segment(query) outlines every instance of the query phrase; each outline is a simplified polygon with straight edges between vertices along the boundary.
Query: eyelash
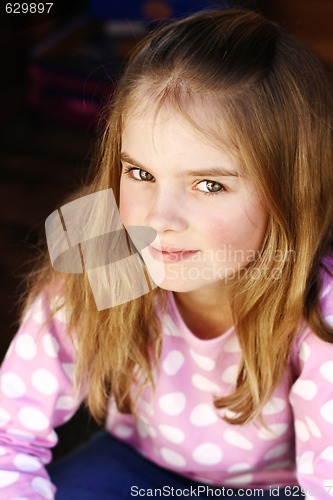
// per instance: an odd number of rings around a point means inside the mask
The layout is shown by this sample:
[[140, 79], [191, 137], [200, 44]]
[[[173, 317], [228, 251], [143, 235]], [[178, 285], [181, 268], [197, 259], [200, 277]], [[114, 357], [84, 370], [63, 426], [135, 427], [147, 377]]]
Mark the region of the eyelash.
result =
[[[149, 173], [149, 172], [144, 170], [137, 167], [123, 167], [123, 173], [130, 179], [137, 182], [152, 182], [152, 180], [148, 180], [148, 181], [143, 179], [139, 180], [135, 178], [130, 174], [134, 171], [141, 171]], [[214, 192], [206, 192], [198, 190], [202, 193], [202, 194], [210, 196], [214, 196], [219, 195], [226, 192], [227, 190], [224, 185], [218, 182], [205, 179], [203, 179], [197, 183], [197, 185], [201, 183], [202, 182], [213, 182], [220, 185], [221, 187], [222, 188], [218, 191]]]

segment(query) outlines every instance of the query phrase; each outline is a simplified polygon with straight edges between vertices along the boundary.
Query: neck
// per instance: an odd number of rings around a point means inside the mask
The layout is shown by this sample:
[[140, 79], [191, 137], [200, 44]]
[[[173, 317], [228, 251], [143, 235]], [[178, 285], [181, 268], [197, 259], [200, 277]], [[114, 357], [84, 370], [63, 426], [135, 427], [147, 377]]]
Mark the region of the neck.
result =
[[191, 292], [174, 292], [175, 300], [179, 311], [185, 323], [195, 336], [199, 338], [206, 339], [217, 338], [233, 326], [233, 319], [228, 294], [224, 289], [222, 293], [218, 293], [214, 288], [214, 292], [209, 289], [202, 289]]

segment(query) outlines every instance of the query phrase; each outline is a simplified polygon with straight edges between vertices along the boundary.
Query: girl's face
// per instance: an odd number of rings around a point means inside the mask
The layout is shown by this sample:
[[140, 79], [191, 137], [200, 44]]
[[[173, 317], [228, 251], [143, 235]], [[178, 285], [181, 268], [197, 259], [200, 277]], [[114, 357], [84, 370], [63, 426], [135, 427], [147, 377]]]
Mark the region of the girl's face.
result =
[[255, 257], [265, 234], [267, 214], [250, 180], [243, 175], [239, 161], [226, 150], [222, 151], [210, 143], [179, 114], [162, 110], [157, 117], [149, 113], [129, 117], [125, 124], [122, 139], [122, 172], [120, 188], [120, 215], [124, 226], [144, 226], [153, 228], [158, 236], [142, 253], [151, 277], [161, 288], [178, 292], [186, 292], [198, 290], [208, 285], [214, 289], [237, 277], [239, 270]]

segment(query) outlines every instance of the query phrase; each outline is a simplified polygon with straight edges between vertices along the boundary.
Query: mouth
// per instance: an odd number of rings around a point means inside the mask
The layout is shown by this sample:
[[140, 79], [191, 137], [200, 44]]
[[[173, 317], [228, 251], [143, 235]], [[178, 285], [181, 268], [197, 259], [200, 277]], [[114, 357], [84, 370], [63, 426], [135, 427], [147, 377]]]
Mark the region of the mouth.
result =
[[149, 244], [149, 250], [153, 258], [159, 261], [168, 262], [176, 262], [189, 259], [199, 251], [197, 250], [190, 250], [180, 249], [172, 247], [165, 248], [161, 247], [162, 248], [157, 248]]

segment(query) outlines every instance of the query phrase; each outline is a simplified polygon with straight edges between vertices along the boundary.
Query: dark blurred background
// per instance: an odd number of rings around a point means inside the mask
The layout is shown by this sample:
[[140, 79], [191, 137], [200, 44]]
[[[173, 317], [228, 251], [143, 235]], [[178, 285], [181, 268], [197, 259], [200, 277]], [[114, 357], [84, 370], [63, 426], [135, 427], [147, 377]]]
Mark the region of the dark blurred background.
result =
[[[54, 0], [54, 3], [36, 2], [2, 2], [0, 17], [0, 271], [0, 360], [4, 355], [9, 343], [18, 326], [19, 300], [26, 274], [31, 269], [38, 242], [43, 233], [45, 219], [59, 204], [65, 195], [75, 188], [88, 169], [96, 141], [101, 132], [98, 116], [103, 103], [111, 94], [118, 74], [136, 43], [155, 23], [171, 17], [180, 16], [207, 7], [241, 5], [258, 9], [270, 17], [280, 22], [310, 45], [323, 61], [329, 72], [333, 72], [333, 0], [247, 0], [243, 1], [175, 0], [124, 0], [117, 2], [106, 0]], [[58, 430], [60, 442], [55, 451], [55, 457], [60, 457], [98, 428], [88, 418], [82, 408], [72, 421]]]

